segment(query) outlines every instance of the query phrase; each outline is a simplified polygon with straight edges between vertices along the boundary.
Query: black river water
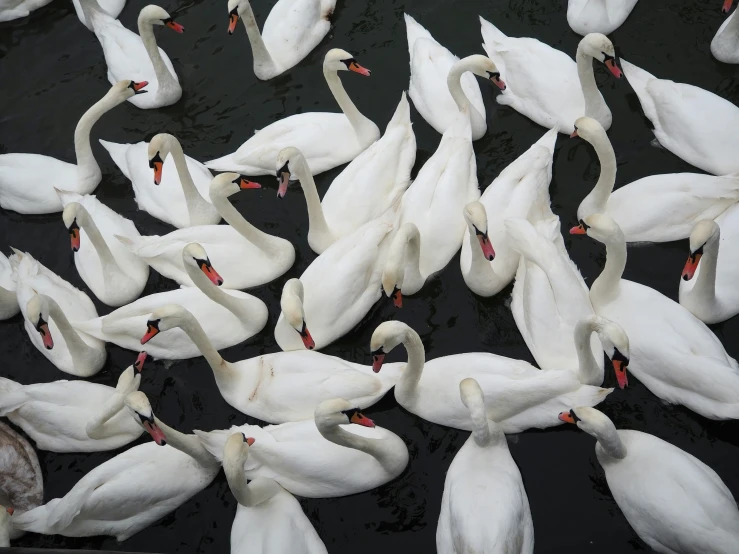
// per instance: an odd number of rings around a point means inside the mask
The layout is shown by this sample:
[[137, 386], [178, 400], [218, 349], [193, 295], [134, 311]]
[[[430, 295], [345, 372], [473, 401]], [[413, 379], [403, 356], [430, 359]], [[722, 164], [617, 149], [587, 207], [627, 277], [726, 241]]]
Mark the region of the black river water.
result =
[[[95, 194], [110, 207], [134, 221], [142, 234], [163, 234], [171, 229], [136, 208], [131, 186], [96, 139], [135, 143], [164, 131], [179, 136], [186, 153], [204, 162], [233, 151], [255, 131], [278, 119], [302, 111], [338, 110], [320, 73], [323, 55], [331, 47], [343, 47], [374, 72], [369, 79], [343, 73], [344, 85], [361, 110], [384, 129], [410, 77], [403, 11], [412, 15], [459, 57], [482, 52], [478, 15], [482, 15], [511, 36], [532, 36], [574, 55], [580, 37], [567, 26], [565, 0], [339, 0], [331, 31], [322, 44], [295, 68], [265, 83], [253, 75], [251, 52], [241, 23], [235, 36], [227, 36], [227, 1], [197, 0], [180, 4], [169, 0], [162, 5], [186, 28], [184, 36], [160, 29], [156, 38], [172, 59], [185, 91], [181, 102], [160, 110], [139, 110], [128, 102], [106, 114], [93, 130], [93, 149], [104, 175]], [[80, 24], [70, 1], [57, 0], [26, 18], [0, 25], [0, 152], [34, 152], [74, 161], [73, 133], [78, 117], [109, 89], [103, 55], [96, 37]], [[391, 394], [365, 413], [406, 440], [412, 460], [400, 478], [373, 491], [343, 498], [301, 500], [302, 506], [331, 553], [434, 552], [437, 521], [446, 469], [469, 434], [425, 422], [399, 407]], [[509, 438], [510, 451], [521, 469], [533, 516], [538, 554], [607, 554], [650, 550], [631, 529], [610, 494], [590, 436], [570, 426], [540, 432], [533, 431]], [[357, 362], [370, 363], [369, 344], [371, 333], [381, 321], [398, 318], [421, 333], [428, 359], [453, 353], [488, 351], [533, 362], [508, 309], [511, 286], [494, 298], [478, 298], [464, 286], [457, 257], [416, 296], [406, 298], [401, 311], [384, 298], [360, 326], [323, 351]], [[708, 44], [723, 20], [720, 0], [641, 0], [623, 26], [611, 35], [619, 55], [660, 77], [697, 85], [739, 104], [737, 68], [716, 62]], [[682, 448], [711, 466], [739, 498], [739, 423], [709, 421], [681, 407], [664, 405], [631, 375], [629, 388], [615, 391], [601, 407], [621, 427], [649, 432]], [[221, 472], [214, 482], [170, 515], [119, 545], [113, 537], [72, 538], [26, 534], [16, 546], [102, 549], [151, 552], [227, 552], [236, 503]], [[226, 404], [203, 357], [172, 364], [148, 363], [141, 386], [161, 419], [183, 431], [224, 428], [250, 420]], [[299, 255], [286, 276], [251, 292], [267, 303], [271, 314], [266, 329], [252, 340], [224, 351], [225, 359], [236, 360], [278, 350], [271, 332], [279, 314], [280, 289], [286, 278], [298, 276], [315, 257], [307, 244], [307, 214], [301, 189], [293, 186], [284, 200], [277, 200], [275, 178], [263, 177], [264, 188], [235, 196], [236, 207], [256, 226], [294, 242]], [[651, 174], [696, 170], [667, 151], [650, 146], [653, 134], [627, 81], [614, 79], [601, 64], [595, 64], [596, 79], [615, 117], [610, 135], [618, 160], [617, 186]], [[76, 271], [61, 215], [27, 216], [0, 210], [0, 247], [24, 249], [73, 284], [87, 291]], [[488, 134], [475, 144], [481, 189], [545, 132], [512, 109], [496, 105], [493, 84], [480, 82], [488, 117]], [[599, 165], [592, 149], [585, 141], [558, 135], [550, 197], [565, 232], [574, 220], [577, 206], [598, 177]], [[630, 248], [625, 277], [650, 286], [675, 299], [688, 246], [686, 241]], [[66, 378], [30, 344], [19, 316], [0, 324], [0, 362], [3, 375], [25, 384]], [[57, 454], [39, 451], [48, 500], [65, 494], [87, 472], [119, 453]], [[605, 261], [605, 250], [593, 240], [565, 235], [566, 245], [589, 284], [597, 276]], [[419, 146], [414, 174], [437, 147], [440, 137], [415, 111], [411, 113]], [[108, 344], [109, 362], [92, 380], [114, 386], [121, 369], [132, 363], [135, 354]], [[739, 355], [737, 318], [713, 328], [732, 356]], [[119, 19], [132, 30], [144, 0], [129, 0]], [[144, 295], [176, 287], [152, 271]], [[316, 177], [321, 195], [342, 168]], [[273, 2], [253, 2], [258, 22], [263, 22]], [[387, 359], [400, 361], [406, 355], [400, 347]], [[96, 301], [101, 315], [111, 310]], [[616, 385], [609, 372], [606, 385]]]

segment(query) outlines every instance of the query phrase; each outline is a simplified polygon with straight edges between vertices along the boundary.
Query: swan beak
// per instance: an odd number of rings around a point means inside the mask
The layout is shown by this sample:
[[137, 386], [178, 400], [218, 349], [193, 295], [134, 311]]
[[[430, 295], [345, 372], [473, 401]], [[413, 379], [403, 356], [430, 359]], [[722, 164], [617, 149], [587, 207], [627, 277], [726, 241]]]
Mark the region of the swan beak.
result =
[[166, 446], [166, 438], [163, 432], [153, 420], [153, 416], [151, 419], [148, 419], [141, 417], [144, 429], [149, 433], [157, 445], [162, 446]]
[[14, 508], [12, 507], [7, 507], [6, 510], [7, 513], [12, 516], [14, 513]]
[[244, 437], [244, 441], [248, 446], [252, 446], [255, 442], [255, 439], [251, 437]]
[[493, 261], [495, 257], [495, 252], [487, 234], [478, 232], [477, 237], [480, 243], [482, 250], [485, 259], [489, 261]]
[[628, 378], [626, 370], [627, 369], [628, 361], [613, 359], [612, 362], [615, 372], [617, 380], [619, 387], [623, 390], [628, 384]]
[[371, 76], [371, 72], [369, 69], [365, 68], [359, 64], [355, 61], [352, 61], [348, 66], [349, 70], [364, 76]]
[[289, 181], [291, 174], [286, 164], [278, 173], [278, 192], [277, 194], [278, 198], [283, 198], [286, 194], [288, 189]]
[[145, 93], [149, 92], [147, 90], [143, 90], [143, 88], [149, 84], [148, 81], [146, 81], [136, 82], [132, 81], [129, 87], [133, 89], [135, 95]]
[[239, 17], [236, 7], [229, 14], [228, 34], [231, 35], [234, 33]]
[[165, 20], [165, 25], [176, 32], [180, 34], [181, 34], [185, 31], [184, 26], [176, 22], [170, 18], [171, 19]]
[[622, 75], [622, 71], [621, 70], [616, 63], [616, 59], [610, 58], [605, 60], [605, 64], [610, 71], [616, 78], [620, 79]]
[[238, 183], [241, 189], [260, 189], [261, 185], [258, 183], [250, 181], [243, 177], [238, 178]]
[[304, 345], [306, 349], [311, 350], [315, 349], [315, 343], [308, 329], [305, 321], [303, 321], [302, 330], [298, 331], [300, 335]]
[[147, 322], [147, 331], [140, 341], [142, 345], [147, 343], [149, 341], [160, 332], [159, 327], [159, 320], [151, 320]]
[[733, 0], [724, 0], [724, 3], [722, 9], [722, 13], [726, 14], [730, 11], [733, 4]]
[[380, 350], [372, 353], [373, 359], [373, 364], [372, 368], [375, 373], [378, 373], [381, 369], [385, 357], [385, 353]]
[[80, 248], [81, 243], [80, 236], [80, 229], [75, 219], [70, 226], [68, 230], [70, 235], [71, 243], [71, 248], [73, 252], [78, 252]]
[[570, 138], [574, 138], [579, 137], [578, 131], [577, 127], [575, 127], [573, 133], [571, 133]]
[[507, 87], [505, 83], [500, 77], [500, 73], [495, 72], [497, 73], [491, 73], [489, 78], [501, 91], [505, 91]]
[[576, 421], [575, 416], [572, 410], [568, 411], [565, 411], [560, 413], [558, 417], [559, 420], [563, 422], [572, 424], [576, 424]]
[[139, 353], [133, 366], [137, 372], [141, 373], [142, 372], [144, 364], [147, 358], [147, 352], [143, 351]]
[[698, 265], [702, 256], [702, 252], [695, 251], [697, 252], [691, 253], [686, 263], [682, 273], [682, 279], [687, 282], [693, 278], [698, 267]]
[[361, 412], [357, 411], [351, 416], [350, 421], [351, 423], [366, 427], [375, 428], [375, 423], [370, 419], [364, 416]]
[[39, 316], [39, 320], [36, 329], [39, 333], [41, 335], [44, 346], [47, 350], [51, 350], [54, 346], [54, 342], [49, 329], [48, 323]]
[[394, 287], [393, 293], [391, 295], [392, 300], [393, 298], [394, 306], [397, 308], [402, 308], [403, 304], [403, 299], [401, 289], [400, 289], [396, 287], [398, 286]]
[[572, 235], [584, 235], [586, 234], [586, 230], [584, 224], [580, 224], [576, 226], [571, 228], [569, 232]]
[[224, 280], [217, 272], [213, 267], [208, 260], [202, 261], [201, 259], [200, 264], [201, 264], [200, 268], [203, 273], [207, 276], [214, 285], [219, 286], [223, 284]]
[[154, 170], [154, 185], [160, 185], [162, 177], [163, 167], [163, 161], [161, 157], [159, 152], [157, 152], [154, 157], [149, 160], [149, 167]]

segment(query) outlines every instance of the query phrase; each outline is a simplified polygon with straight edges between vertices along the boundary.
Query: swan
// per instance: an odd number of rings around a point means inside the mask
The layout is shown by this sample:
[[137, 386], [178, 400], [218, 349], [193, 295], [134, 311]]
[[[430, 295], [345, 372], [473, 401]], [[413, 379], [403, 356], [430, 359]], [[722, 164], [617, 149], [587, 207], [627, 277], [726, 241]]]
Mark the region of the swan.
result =
[[130, 414], [152, 437], [155, 441], [133, 447], [98, 466], [82, 477], [64, 497], [53, 499], [39, 507], [14, 517], [14, 527], [27, 531], [75, 537], [106, 535], [114, 536], [119, 542], [124, 541], [174, 510], [210, 484], [219, 472], [221, 466], [203, 447], [195, 435], [185, 435], [167, 426], [154, 415], [148, 400], [142, 392], [136, 391], [126, 396], [125, 403]]
[[585, 114], [596, 119], [608, 130], [612, 121], [611, 112], [597, 87], [592, 66], [593, 58], [604, 63], [616, 78], [621, 78], [621, 71], [617, 64], [614, 46], [606, 36], [598, 33], [590, 33], [581, 40], [578, 46], [575, 63], [568, 55], [533, 38], [514, 38], [508, 37], [486, 20], [480, 18], [485, 51], [506, 78], [507, 88], [497, 98], [498, 104], [510, 106], [536, 123], [547, 128], [557, 128], [559, 132], [569, 134], [573, 132], [575, 120]]
[[[397, 306], [402, 306], [403, 286], [406, 294], [416, 294], [430, 276], [442, 270], [457, 252], [462, 244], [466, 225], [462, 212], [465, 205], [480, 198], [476, 162], [470, 134], [470, 122], [467, 112], [461, 111], [453, 125], [446, 130], [436, 151], [426, 162], [409, 188], [403, 195], [398, 209], [399, 217], [398, 223], [399, 229], [394, 238], [382, 276], [383, 289], [388, 297], [393, 297]], [[404, 278], [407, 271], [409, 279]]]
[[284, 197], [287, 191], [290, 178], [298, 178], [305, 195], [309, 221], [307, 240], [312, 250], [320, 254], [340, 238], [356, 230], [364, 224], [379, 217], [396, 204], [410, 184], [410, 174], [416, 158], [416, 142], [410, 119], [410, 109], [404, 91], [400, 102], [383, 136], [351, 161], [347, 167], [336, 177], [320, 201], [313, 177], [302, 153], [296, 148], [290, 147], [282, 150], [278, 156], [276, 165], [279, 184], [278, 197]]
[[497, 422], [505, 433], [518, 433], [530, 428], [547, 428], [560, 424], [555, 407], [565, 405], [573, 400], [594, 405], [600, 403], [613, 390], [582, 384], [574, 372], [566, 370], [538, 370], [527, 362], [485, 352], [460, 354], [441, 357], [425, 363], [424, 347], [418, 334], [406, 324], [398, 321], [386, 321], [376, 328], [371, 339], [371, 347], [374, 371], [380, 372], [386, 354], [399, 344], [403, 344], [408, 353], [408, 362], [394, 389], [397, 402], [408, 411], [430, 422], [468, 431], [473, 429], [470, 413], [455, 392], [462, 380], [468, 377], [474, 378], [484, 390], [488, 418]]
[[683, 270], [679, 288], [679, 303], [705, 323], [712, 324], [724, 321], [739, 313], [739, 292], [735, 285], [739, 280], [739, 216], [739, 205], [728, 210], [720, 219], [720, 225], [711, 219], [697, 222], [690, 236], [689, 257]]
[[520, 472], [509, 451], [505, 435], [496, 422], [488, 420], [483, 391], [478, 383], [472, 378], [466, 378], [459, 383], [459, 393], [462, 402], [469, 412], [472, 424], [472, 434], [456, 454], [446, 474], [436, 535], [437, 554], [448, 554], [483, 552], [491, 554], [534, 554], [534, 529], [527, 496]]
[[465, 283], [474, 294], [487, 297], [497, 294], [513, 280], [519, 263], [519, 254], [509, 247], [504, 221], [510, 217], [526, 218], [539, 197], [548, 189], [552, 174], [552, 158], [558, 131], [550, 130], [513, 162], [503, 170], [493, 182], [485, 188], [478, 202], [473, 202], [464, 207], [463, 213], [467, 226], [461, 247], [460, 266]]
[[250, 447], [256, 440], [241, 433], [234, 433], [227, 439], [223, 454], [223, 466], [230, 488], [238, 503], [236, 514], [231, 529], [231, 554], [327, 554], [327, 550], [296, 499], [271, 478], [257, 478], [248, 483], [244, 471], [244, 466], [248, 460]]
[[610, 34], [621, 26], [628, 17], [636, 4], [638, 0], [568, 0], [567, 19], [569, 25], [574, 32], [584, 36], [593, 32], [605, 34]]
[[148, 265], [123, 246], [115, 237], [122, 236], [132, 239], [140, 236], [132, 221], [121, 216], [102, 203], [94, 196], [89, 195], [81, 196], [73, 192], [57, 191], [64, 206], [62, 218], [70, 236], [75, 265], [80, 276], [97, 298], [107, 305], [117, 307], [130, 303], [139, 297], [145, 286], [149, 275]]
[[124, 400], [128, 393], [139, 389], [146, 352], [141, 352], [137, 357], [135, 363], [122, 372], [115, 388], [78, 379], [74, 381], [61, 380], [49, 383], [38, 383], [23, 385], [6, 378], [0, 378], [0, 415], [7, 418], [33, 439], [39, 449], [54, 452], [95, 452], [117, 449], [137, 439], [143, 431], [124, 409]]
[[330, 30], [330, 19], [336, 4], [336, 0], [280, 0], [274, 5], [265, 22], [261, 35], [249, 0], [229, 0], [228, 5], [229, 18], [228, 33], [233, 34], [239, 19], [242, 18], [252, 50], [254, 74], [261, 80], [268, 80], [281, 74], [298, 64], [319, 44]]
[[681, 449], [655, 436], [635, 430], [617, 430], [612, 421], [600, 411], [589, 407], [578, 407], [560, 414], [560, 419], [573, 424], [597, 439], [596, 456], [605, 473], [608, 486], [618, 506], [638, 536], [656, 552], [681, 554], [704, 553], [730, 554], [735, 551], [739, 540], [739, 511], [731, 492], [718, 475], [707, 465]]
[[132, 239], [118, 238], [136, 255], [165, 277], [172, 279], [185, 286], [195, 286], [183, 264], [182, 249], [191, 242], [197, 242], [205, 248], [223, 280], [223, 287], [231, 289], [243, 289], [261, 285], [272, 281], [282, 275], [293, 265], [295, 258], [295, 249], [289, 241], [263, 232], [251, 225], [229, 201], [229, 197], [243, 189], [261, 188], [258, 184], [249, 181], [236, 173], [224, 173], [216, 176], [210, 186], [209, 195], [219, 213], [230, 225], [204, 225], [179, 229], [162, 236], [145, 236]]
[[349, 402], [343, 399], [325, 400], [316, 407], [314, 419], [263, 427], [248, 425], [210, 432], [194, 431], [205, 448], [213, 455], [222, 460], [225, 441], [234, 433], [242, 433], [254, 439], [244, 470], [246, 479], [271, 478], [294, 495], [311, 498], [329, 498], [349, 495], [371, 490], [391, 481], [401, 474], [408, 464], [409, 456], [405, 442], [389, 430], [377, 426]]
[[[382, 295], [381, 276], [388, 243], [387, 239], [394, 229], [394, 225], [389, 219], [396, 219], [390, 210], [387, 215], [367, 223], [356, 231], [338, 240], [312, 262], [299, 278], [303, 289], [297, 301], [280, 303], [283, 309], [275, 326], [274, 334], [277, 344], [285, 351], [305, 349], [306, 343], [301, 334], [303, 322], [307, 323], [311, 336], [313, 348], [319, 350], [341, 337], [358, 325]], [[292, 292], [289, 288], [283, 291], [283, 298]]]
[[184, 154], [182, 147], [177, 138], [169, 134], [161, 133], [154, 136], [149, 143], [123, 144], [100, 141], [124, 175], [132, 182], [137, 207], [158, 219], [179, 228], [201, 225], [216, 225], [222, 218], [209, 197], [209, 186], [213, 178], [211, 172], [202, 164]]
[[77, 322], [89, 320], [98, 316], [94, 305], [87, 295], [42, 265], [29, 254], [14, 249], [15, 253], [9, 258], [14, 271], [13, 278], [17, 281], [17, 300], [24, 318], [24, 327], [33, 345], [53, 364], [62, 371], [81, 377], [89, 377], [96, 374], [102, 368], [107, 356], [103, 342], [85, 333]]
[[[739, 367], [708, 327], [685, 308], [651, 288], [622, 278], [626, 262], [626, 245], [623, 234], [615, 221], [606, 215], [596, 214], [584, 218], [585, 232], [576, 229], [574, 234], [585, 234], [606, 245], [607, 258], [605, 268], [591, 286], [590, 299], [596, 313], [620, 325], [629, 336], [631, 353], [630, 370], [651, 392], [666, 402], [683, 405], [709, 419], [739, 419]], [[623, 388], [626, 384], [626, 379], [619, 379], [619, 385]]]
[[13, 272], [9, 261], [6, 255], [0, 251], [0, 320], [5, 320], [10, 318], [17, 314], [20, 310], [18, 303], [15, 283], [12, 277]]
[[180, 306], [170, 305], [155, 310], [147, 324], [148, 329], [142, 343], [151, 337], [171, 329], [180, 328], [196, 345], [212, 369], [219, 389], [226, 402], [246, 415], [271, 423], [281, 423], [311, 419], [315, 408], [322, 400], [344, 396], [356, 407], [365, 408], [375, 404], [398, 381], [399, 367], [393, 368], [387, 378], [378, 378], [369, 367], [347, 362], [338, 358], [306, 350], [268, 354], [234, 362], [224, 361], [198, 322], [188, 310]]
[[603, 213], [613, 218], [620, 226], [627, 242], [665, 242], [687, 238], [694, 224], [703, 219], [715, 219], [739, 201], [739, 174], [720, 176], [693, 173], [665, 174], [645, 177], [613, 191], [617, 167], [615, 153], [603, 127], [595, 120], [584, 117], [577, 120], [575, 133], [594, 146], [602, 170], [594, 189], [580, 202], [577, 213], [578, 225], [588, 215]]
[[485, 108], [480, 90], [474, 75], [489, 79], [501, 89], [505, 90], [505, 84], [500, 77], [500, 73], [490, 59], [481, 55], [473, 55], [460, 60], [446, 48], [437, 42], [426, 29], [408, 14], [404, 14], [406, 27], [410, 60], [410, 74], [409, 95], [420, 115], [438, 132], [442, 134], [453, 124], [460, 110], [466, 110], [471, 123], [472, 140], [479, 140], [486, 132], [487, 128]]
[[133, 96], [147, 92], [144, 88], [149, 83], [126, 80], [114, 84], [104, 97], [85, 112], [75, 128], [74, 139], [76, 163], [71, 164], [49, 156], [34, 154], [0, 154], [0, 207], [23, 214], [44, 214], [62, 211], [63, 206], [54, 188], [76, 192], [82, 195], [91, 193], [101, 181], [102, 174], [93, 154], [90, 144], [90, 134], [92, 127], [104, 114]]
[[10, 21], [28, 16], [31, 12], [47, 5], [52, 0], [3, 0], [0, 4], [0, 22]]
[[351, 54], [341, 49], [333, 49], [326, 53], [323, 64], [323, 73], [330, 90], [343, 113], [315, 112], [296, 114], [273, 123], [258, 131], [234, 153], [206, 163], [206, 167], [219, 171], [231, 171], [253, 176], [273, 174], [277, 157], [282, 149], [288, 147], [298, 148], [304, 155], [311, 173], [315, 175], [351, 161], [380, 138], [380, 131], [373, 122], [360, 113], [347, 94], [338, 76], [339, 71], [350, 71], [366, 76], [370, 76], [370, 71], [359, 65]]
[[[26, 512], [40, 506], [43, 502], [44, 485], [42, 472], [37, 455], [27, 440], [4, 423], [0, 422], [0, 495], [1, 503], [9, 508], [1, 510], [0, 518], [18, 513]], [[18, 538], [23, 535], [22, 531], [15, 528], [10, 521], [7, 531], [0, 531], [0, 546], [9, 546], [8, 540]], [[0, 521], [0, 528], [4, 527], [4, 522]]]
[[[205, 250], [198, 243], [191, 243], [181, 250], [183, 263], [195, 286], [145, 296], [104, 316], [77, 324], [78, 328], [99, 339], [116, 344], [123, 348], [136, 351], [140, 350], [142, 332], [147, 329], [148, 316], [160, 307], [178, 303], [187, 306], [204, 327], [207, 335], [217, 348], [226, 348], [240, 343], [260, 332], [266, 323], [268, 315], [267, 307], [260, 299], [237, 290], [226, 290], [220, 287], [222, 279], [210, 261]], [[184, 331], [175, 331], [164, 337], [154, 338], [156, 329], [151, 328], [146, 351], [155, 359], [181, 360], [201, 356], [200, 350]]]
[[[125, 5], [126, 0], [97, 0], [100, 8], [112, 18], [118, 18]], [[90, 31], [94, 31], [92, 25], [87, 19], [81, 4], [84, 0], [73, 0], [73, 4], [76, 12], [79, 19]]]
[[739, 161], [734, 154], [739, 146], [739, 142], [729, 130], [739, 126], [739, 107], [713, 93], [695, 86], [658, 78], [622, 59], [621, 64], [625, 75], [637, 96], [645, 114], [652, 124], [655, 137], [662, 146], [691, 165], [714, 175], [726, 175], [739, 172]]
[[[711, 52], [716, 59], [724, 63], [735, 64], [739, 63], [739, 18], [735, 17], [737, 12], [735, 11], [720, 27], [710, 45]], [[734, 0], [724, 0], [723, 13], [728, 13], [731, 9]]]
[[150, 94], [129, 98], [131, 103], [140, 109], [152, 109], [172, 105], [181, 98], [182, 89], [172, 63], [166, 53], [157, 44], [153, 30], [154, 26], [165, 25], [179, 34], [184, 32], [184, 27], [178, 23], [161, 7], [154, 5], [147, 5], [140, 11], [137, 22], [139, 35], [127, 29], [119, 21], [102, 10], [96, 0], [80, 0], [83, 11], [101, 45], [107, 66], [108, 79], [112, 84], [123, 77], [145, 80], [151, 83], [149, 90]]

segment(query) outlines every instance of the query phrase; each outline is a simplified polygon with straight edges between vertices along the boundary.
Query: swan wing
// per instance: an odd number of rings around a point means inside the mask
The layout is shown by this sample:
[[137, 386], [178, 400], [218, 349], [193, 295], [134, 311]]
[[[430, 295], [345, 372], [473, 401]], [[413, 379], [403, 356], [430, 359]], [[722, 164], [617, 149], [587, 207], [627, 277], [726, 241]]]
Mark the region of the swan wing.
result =
[[322, 5], [321, 0], [279, 0], [273, 7], [266, 20], [262, 32], [262, 37], [269, 53], [276, 62], [285, 69], [289, 69], [298, 63], [317, 46], [330, 29], [328, 18], [329, 13]]

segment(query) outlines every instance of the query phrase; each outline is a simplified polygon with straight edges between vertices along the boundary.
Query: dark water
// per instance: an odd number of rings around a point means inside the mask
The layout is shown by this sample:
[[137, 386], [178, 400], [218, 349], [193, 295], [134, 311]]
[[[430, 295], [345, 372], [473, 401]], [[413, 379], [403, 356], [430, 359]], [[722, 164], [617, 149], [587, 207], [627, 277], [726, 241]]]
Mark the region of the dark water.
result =
[[[157, 34], [160, 45], [170, 54], [184, 87], [184, 97], [175, 107], [142, 111], [127, 103], [106, 114], [93, 130], [93, 138], [132, 143], [166, 131], [179, 137], [187, 154], [204, 161], [234, 151], [253, 131], [289, 114], [315, 110], [337, 110], [320, 71], [323, 55], [330, 47], [343, 47], [374, 72], [370, 80], [347, 74], [343, 82], [361, 110], [384, 129], [409, 79], [408, 56], [402, 13], [406, 10], [459, 57], [481, 52], [478, 13], [512, 36], [534, 36], [573, 55], [580, 37], [568, 29], [565, 1], [339, 0], [330, 36], [296, 68], [266, 83], [254, 78], [247, 39], [241, 24], [235, 36], [228, 37], [226, 1], [163, 4], [187, 29], [183, 36], [162, 29]], [[0, 25], [1, 152], [36, 152], [74, 161], [72, 132], [80, 115], [110, 88], [98, 40], [79, 23], [70, 2], [57, 0], [25, 19]], [[331, 553], [434, 552], [436, 527], [446, 469], [469, 434], [427, 423], [399, 408], [391, 395], [366, 413], [407, 440], [411, 464], [397, 480], [376, 490], [342, 499], [300, 501]], [[512, 436], [509, 445], [524, 478], [536, 530], [536, 553], [617, 553], [649, 550], [630, 528], [612, 498], [594, 454], [594, 439], [572, 427]], [[457, 258], [399, 311], [384, 299], [360, 326], [324, 352], [368, 364], [371, 331], [383, 320], [399, 318], [421, 333], [429, 357], [483, 350], [532, 361], [507, 306], [510, 288], [492, 299], [476, 298], [463, 283]], [[739, 103], [739, 87], [735, 67], [720, 64], [710, 56], [709, 42], [723, 20], [720, 0], [641, 0], [625, 24], [611, 36], [620, 55], [660, 77], [694, 84]], [[619, 426], [650, 432], [690, 452], [712, 467], [739, 498], [739, 424], [710, 422], [680, 407], [665, 406], [632, 377], [627, 391], [615, 391], [601, 407]], [[154, 552], [226, 552], [236, 504], [221, 473], [214, 483], [166, 518], [120, 545], [112, 538], [73, 539], [28, 534], [16, 544]], [[207, 364], [200, 358], [172, 365], [148, 364], [141, 385], [161, 419], [185, 432], [229, 427], [249, 420], [223, 402]], [[262, 178], [265, 189], [238, 194], [235, 205], [257, 226], [294, 242], [299, 260], [286, 276], [253, 292], [270, 307], [270, 322], [259, 337], [224, 352], [226, 359], [236, 360], [278, 350], [271, 333], [279, 313], [279, 297], [283, 280], [300, 274], [315, 257], [306, 243], [307, 217], [301, 190], [294, 187], [283, 201], [276, 200], [274, 178]], [[628, 82], [614, 80], [599, 63], [595, 74], [615, 118], [610, 134], [619, 162], [618, 185], [655, 173], [697, 171], [667, 152], [649, 146], [652, 136]], [[76, 271], [60, 214], [31, 217], [0, 211], [0, 246], [23, 249], [85, 291]], [[494, 102], [494, 86], [481, 82], [488, 113], [488, 134], [475, 144], [481, 188], [545, 132], [528, 119]], [[553, 207], [567, 229], [579, 203], [597, 178], [599, 167], [593, 151], [584, 141], [559, 135], [551, 191]], [[630, 249], [625, 277], [649, 285], [676, 300], [680, 273], [687, 254], [687, 241]], [[18, 317], [0, 324], [0, 359], [3, 374], [25, 384], [66, 378], [32, 346]], [[168, 227], [135, 208], [131, 186], [97, 143], [92, 145], [105, 177], [95, 193], [104, 203], [135, 221], [142, 234], [166, 234]], [[48, 499], [65, 495], [82, 476], [118, 452], [82, 455], [39, 452]], [[588, 283], [596, 277], [606, 258], [603, 248], [592, 240], [564, 238]], [[134, 354], [109, 344], [109, 361], [93, 381], [114, 385], [121, 370], [133, 361]], [[414, 112], [412, 116], [418, 144], [416, 171], [437, 147], [440, 137]], [[736, 319], [714, 328], [731, 354], [738, 356]], [[144, 0], [130, 0], [120, 19], [133, 30]], [[175, 285], [152, 272], [145, 294], [171, 289]], [[316, 177], [321, 194], [342, 168]], [[263, 22], [272, 3], [254, 2], [257, 20]], [[400, 360], [405, 355], [400, 347], [389, 359]], [[100, 314], [110, 310], [98, 303]]]

